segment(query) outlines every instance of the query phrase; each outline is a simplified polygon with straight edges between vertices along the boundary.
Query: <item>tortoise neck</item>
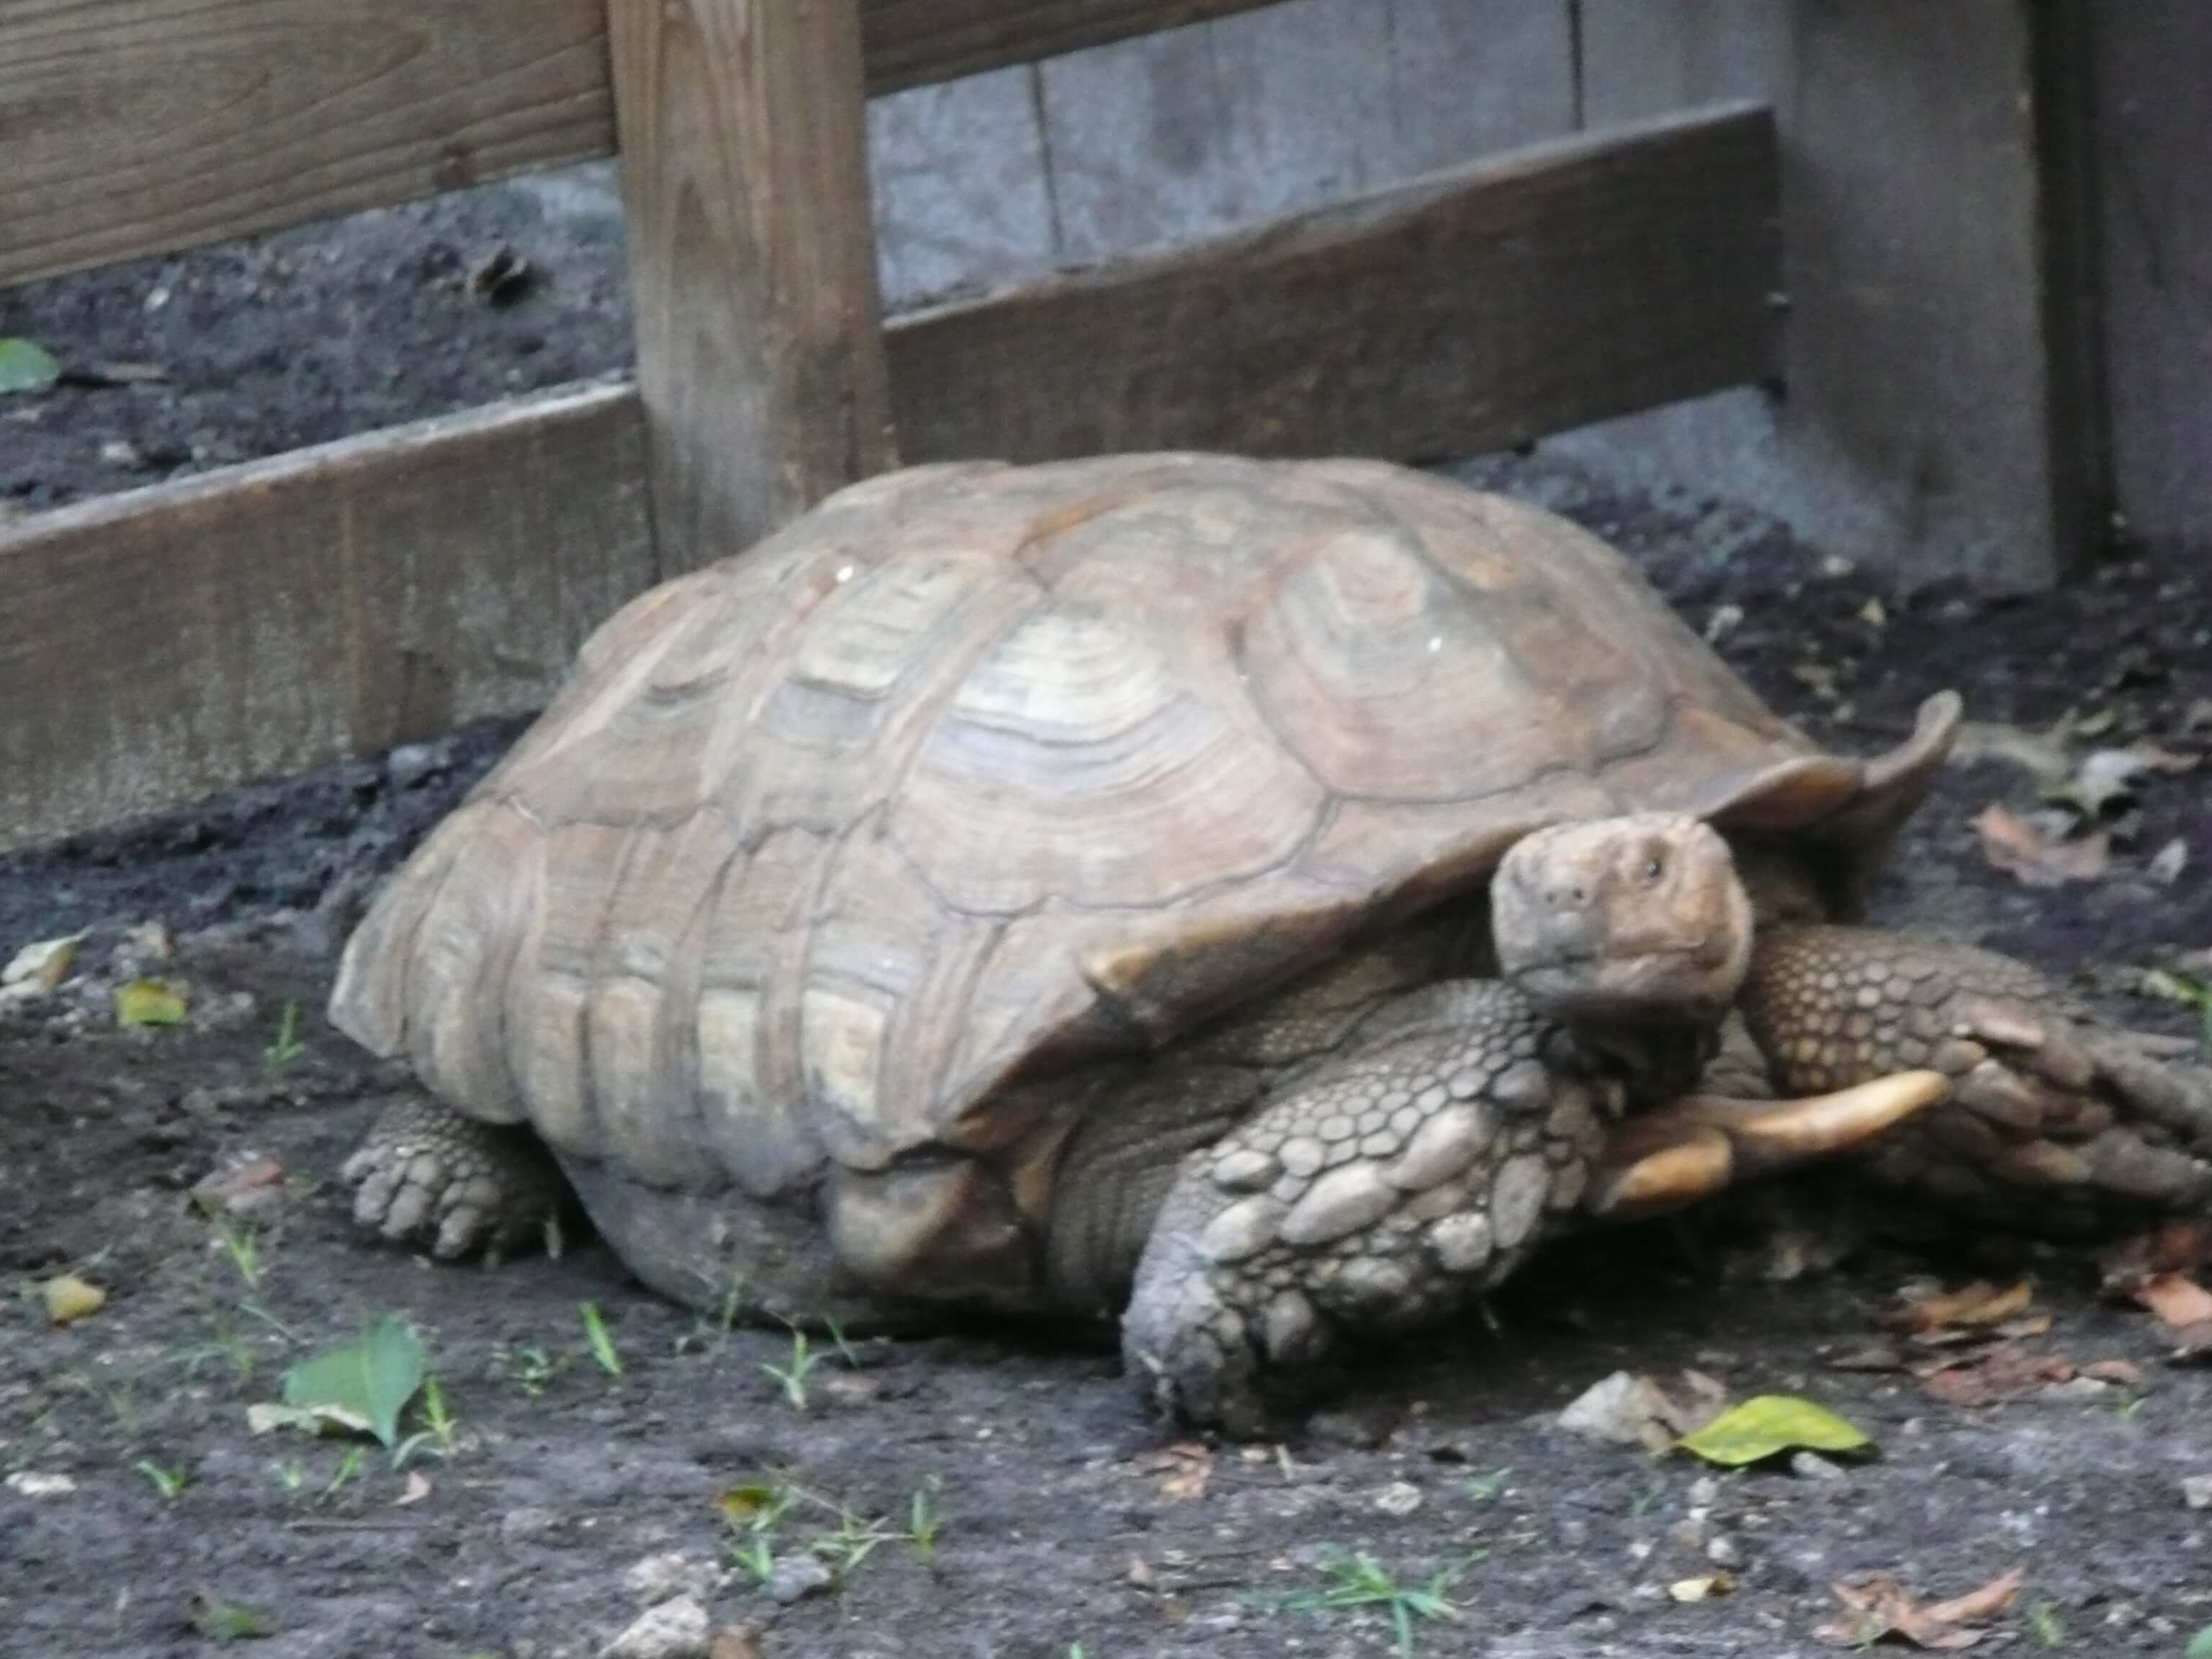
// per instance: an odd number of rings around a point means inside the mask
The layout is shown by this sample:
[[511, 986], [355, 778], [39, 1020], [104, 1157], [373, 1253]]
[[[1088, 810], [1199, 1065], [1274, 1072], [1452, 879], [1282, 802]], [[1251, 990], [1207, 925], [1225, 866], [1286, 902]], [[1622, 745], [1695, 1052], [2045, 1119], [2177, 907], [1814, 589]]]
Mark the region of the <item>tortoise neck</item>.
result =
[[1626, 1092], [1627, 1109], [1634, 1111], [1665, 1103], [1692, 1091], [1720, 1045], [1719, 1028], [1686, 1019], [1635, 1021], [1609, 1019], [1566, 1024], [1577, 1067], [1616, 1081]]
[[1804, 848], [1759, 836], [1737, 835], [1729, 838], [1737, 876], [1751, 902], [1754, 927], [1760, 935], [1771, 928], [1794, 924], [1810, 924], [1840, 919], [1838, 912], [1848, 907], [1848, 896], [1823, 878], [1823, 872]]

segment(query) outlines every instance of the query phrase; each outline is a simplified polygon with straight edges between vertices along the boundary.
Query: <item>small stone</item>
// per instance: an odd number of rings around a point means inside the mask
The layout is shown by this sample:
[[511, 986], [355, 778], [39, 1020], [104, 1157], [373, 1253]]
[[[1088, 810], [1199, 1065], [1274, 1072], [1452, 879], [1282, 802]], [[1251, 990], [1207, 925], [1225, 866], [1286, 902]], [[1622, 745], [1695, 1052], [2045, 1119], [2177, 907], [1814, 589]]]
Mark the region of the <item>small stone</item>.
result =
[[1237, 1148], [1222, 1155], [1214, 1164], [1212, 1173], [1214, 1183], [1225, 1191], [1239, 1193], [1261, 1192], [1274, 1182], [1281, 1170], [1275, 1158], [1255, 1148]]
[[680, 1551], [669, 1551], [646, 1557], [633, 1564], [623, 1575], [624, 1590], [640, 1603], [653, 1605], [665, 1603], [682, 1595], [701, 1595], [708, 1587], [712, 1576], [701, 1564]]
[[2212, 1474], [2184, 1477], [2179, 1484], [2185, 1505], [2192, 1510], [2212, 1509]]
[[450, 763], [450, 747], [443, 744], [402, 744], [386, 757], [385, 771], [393, 788], [406, 790], [444, 769]]
[[1446, 1272], [1456, 1274], [1472, 1273], [1482, 1268], [1491, 1258], [1492, 1246], [1490, 1224], [1486, 1217], [1468, 1212], [1443, 1217], [1429, 1229], [1427, 1238], [1431, 1251]]
[[1437, 1112], [1418, 1128], [1403, 1152], [1386, 1173], [1390, 1184], [1402, 1191], [1415, 1192], [1429, 1189], [1460, 1173], [1474, 1161], [1489, 1139], [1491, 1127], [1477, 1106], [1454, 1103]]
[[1707, 1543], [1705, 1552], [1708, 1560], [1717, 1567], [1733, 1568], [1741, 1565], [1741, 1554], [1738, 1547], [1728, 1534], [1717, 1534]]
[[24, 1470], [10, 1474], [4, 1483], [9, 1489], [26, 1497], [58, 1496], [73, 1492], [77, 1489], [74, 1480], [65, 1474]]
[[1492, 1185], [1490, 1218], [1493, 1237], [1498, 1248], [1514, 1249], [1529, 1237], [1544, 1207], [1549, 1181], [1549, 1169], [1541, 1157], [1523, 1155], [1509, 1160], [1500, 1170]]
[[[191, 1187], [189, 1196], [205, 1213], [227, 1215], [235, 1218], [260, 1220], [270, 1218], [283, 1206], [284, 1168], [274, 1158], [248, 1152], [225, 1161]], [[191, 1102], [185, 1102], [185, 1110], [194, 1110]]]
[[1397, 1194], [1386, 1183], [1378, 1170], [1371, 1164], [1358, 1163], [1341, 1167], [1320, 1178], [1282, 1219], [1279, 1231], [1283, 1242], [1300, 1248], [1330, 1243], [1363, 1229], [1387, 1214], [1397, 1201]]
[[828, 1590], [834, 1581], [830, 1568], [813, 1555], [802, 1553], [782, 1556], [776, 1562], [765, 1585], [769, 1597], [780, 1605], [789, 1605]]
[[1802, 1478], [1826, 1481], [1843, 1481], [1848, 1480], [1848, 1473], [1844, 1468], [1815, 1452], [1801, 1449], [1791, 1455], [1789, 1466], [1792, 1473]]
[[1215, 1216], [1200, 1235], [1200, 1248], [1212, 1261], [1224, 1265], [1245, 1260], [1273, 1243], [1285, 1206], [1272, 1197], [1260, 1195], [1242, 1200]]
[[708, 1613], [699, 1601], [686, 1595], [668, 1600], [647, 1610], [601, 1650], [601, 1659], [705, 1659], [710, 1631]]
[[1401, 1480], [1384, 1486], [1376, 1493], [1373, 1501], [1374, 1508], [1383, 1514], [1397, 1516], [1410, 1515], [1420, 1508], [1423, 1500], [1420, 1490], [1410, 1482]]
[[503, 1542], [511, 1544], [540, 1540], [556, 1530], [562, 1524], [562, 1516], [552, 1510], [541, 1507], [520, 1507], [503, 1513], [499, 1522], [500, 1535]]
[[1710, 1509], [1717, 1502], [1719, 1492], [1718, 1481], [1711, 1476], [1701, 1476], [1692, 1483], [1686, 1496], [1688, 1507]]

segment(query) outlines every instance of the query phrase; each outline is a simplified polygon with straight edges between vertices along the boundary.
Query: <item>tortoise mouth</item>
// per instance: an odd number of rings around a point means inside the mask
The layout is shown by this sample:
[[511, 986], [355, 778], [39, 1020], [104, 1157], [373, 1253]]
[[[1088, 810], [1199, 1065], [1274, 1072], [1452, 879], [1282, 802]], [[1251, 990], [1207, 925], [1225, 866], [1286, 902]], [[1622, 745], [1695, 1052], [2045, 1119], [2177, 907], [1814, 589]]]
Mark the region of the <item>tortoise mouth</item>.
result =
[[1730, 953], [1709, 940], [1630, 953], [1575, 945], [1547, 951], [1540, 960], [1516, 963], [1504, 978], [1548, 1017], [1575, 1024], [1603, 1021], [1705, 1024], [1717, 1020], [1733, 1000], [1741, 971]]

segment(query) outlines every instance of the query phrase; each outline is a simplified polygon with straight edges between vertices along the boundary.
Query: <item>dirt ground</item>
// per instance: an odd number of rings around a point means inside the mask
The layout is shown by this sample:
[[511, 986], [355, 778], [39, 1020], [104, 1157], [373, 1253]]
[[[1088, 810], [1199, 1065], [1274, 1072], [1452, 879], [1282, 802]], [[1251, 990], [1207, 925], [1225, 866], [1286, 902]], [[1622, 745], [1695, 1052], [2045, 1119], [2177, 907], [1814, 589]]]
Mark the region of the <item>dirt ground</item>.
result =
[[[1771, 1283], [1706, 1225], [1650, 1226], [1564, 1248], [1497, 1299], [1493, 1320], [1370, 1358], [1341, 1399], [1282, 1447], [1182, 1449], [1139, 1412], [1109, 1346], [1000, 1330], [829, 1352], [790, 1389], [791, 1338], [702, 1321], [641, 1292], [594, 1241], [487, 1270], [441, 1267], [351, 1237], [334, 1171], [396, 1081], [320, 1021], [336, 948], [363, 896], [514, 735], [509, 726], [242, 792], [169, 820], [0, 860], [0, 962], [29, 942], [87, 929], [75, 983], [0, 1012], [0, 1271], [14, 1291], [0, 1364], [0, 1654], [198, 1654], [230, 1634], [222, 1606], [258, 1615], [266, 1656], [592, 1655], [654, 1601], [694, 1594], [734, 1656], [1368, 1655], [1394, 1649], [1388, 1607], [1315, 1607], [1339, 1552], [1362, 1551], [1404, 1591], [1444, 1575], [1450, 1619], [1411, 1618], [1417, 1650], [1522, 1659], [1678, 1655], [1769, 1659], [1820, 1652], [1837, 1582], [1885, 1574], [1936, 1600], [2021, 1568], [2025, 1583], [1983, 1646], [2176, 1658], [2212, 1614], [2212, 1516], [2185, 1504], [2184, 1479], [2212, 1475], [2212, 1370], [2170, 1364], [2172, 1341], [2148, 1314], [2099, 1300], [2089, 1261], [1997, 1242], [1934, 1256], [1871, 1247], [1836, 1270]], [[496, 190], [0, 295], [0, 331], [38, 338], [77, 374], [45, 395], [0, 399], [0, 499], [33, 508], [623, 364], [619, 239], [584, 196]], [[1541, 456], [1473, 463], [1468, 476], [1551, 501], [1623, 544], [1759, 688], [1826, 741], [1860, 750], [1893, 741], [1927, 691], [1960, 685], [1978, 720], [2044, 729], [2069, 712], [2088, 723], [2078, 751], [2148, 738], [2186, 757], [2212, 748], [2212, 599], [2202, 549], [2143, 548], [2068, 592], [1994, 608], [1833, 569], [1769, 524], [1696, 498], [1622, 499]], [[1905, 844], [1880, 914], [2009, 949], [2081, 984], [2118, 1018], [2185, 1033], [2193, 1012], [2130, 994], [2131, 969], [2212, 944], [2212, 818], [2200, 774], [2152, 775], [2113, 816], [2111, 868], [2099, 879], [2035, 889], [1989, 866], [1969, 820], [1992, 800], [2032, 813], [2037, 786], [2020, 765], [1991, 759], [1954, 767]], [[1771, 1467], [1732, 1474], [1566, 1432], [1559, 1409], [1607, 1373], [1690, 1368], [1746, 1395], [1801, 1392], [1849, 1416], [1881, 1446], [1835, 1480]], [[1972, 1406], [1907, 1371], [1834, 1365], [1888, 1335], [1876, 1318], [1909, 1278], [2028, 1277], [2052, 1328], [2014, 1346], [2053, 1362], [2129, 1361], [2141, 1380], [2053, 1382]], [[247, 1425], [292, 1362], [394, 1310], [420, 1328], [451, 1422], [409, 1459]], [[258, 1155], [284, 1171], [256, 1217], [217, 1227], [188, 1197], [195, 1182]], [[116, 1030], [112, 988], [136, 972], [161, 974], [189, 999], [184, 1025]], [[717, 1500], [766, 1483], [793, 1504], [765, 1534], [782, 1601], [739, 1558], [760, 1536]], [[106, 1305], [66, 1328], [48, 1326], [39, 1282], [67, 1271], [106, 1288]], [[537, 280], [504, 305], [471, 294], [468, 272], [501, 245], [528, 259]], [[1683, 1603], [1668, 1587], [1719, 1573], [1731, 1592]], [[618, 1375], [586, 1340], [585, 1304], [599, 1310]], [[2176, 837], [2190, 860], [2170, 882], [2152, 866]], [[844, 1569], [810, 1587], [805, 1558]]]

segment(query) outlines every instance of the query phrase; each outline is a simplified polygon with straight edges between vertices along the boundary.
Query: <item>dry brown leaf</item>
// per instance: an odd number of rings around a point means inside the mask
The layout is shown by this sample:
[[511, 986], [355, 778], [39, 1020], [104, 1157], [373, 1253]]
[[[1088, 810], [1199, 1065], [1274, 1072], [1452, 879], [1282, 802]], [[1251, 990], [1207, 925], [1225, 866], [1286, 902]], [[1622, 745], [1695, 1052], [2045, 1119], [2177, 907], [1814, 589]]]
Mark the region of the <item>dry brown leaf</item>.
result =
[[2130, 1294], [2166, 1324], [2179, 1328], [2212, 1320], [2212, 1294], [2180, 1273], [2166, 1273], [2152, 1275], [2133, 1287]]
[[2011, 874], [2026, 886], [2054, 887], [2073, 881], [2094, 880], [2105, 876], [2110, 862], [2109, 838], [2102, 830], [2077, 840], [2051, 840], [2001, 805], [1992, 803], [1972, 822], [1979, 833], [1984, 856], [1992, 866]]
[[1160, 1485], [1161, 1494], [1172, 1501], [1194, 1500], [1204, 1497], [1211, 1476], [1211, 1452], [1200, 1442], [1185, 1442], [1168, 1448], [1165, 1454], [1172, 1471]]
[[2146, 769], [2169, 775], [2179, 775], [2196, 770], [2203, 757], [2196, 754], [2169, 750], [2148, 739], [2140, 739], [2130, 746], [2128, 751]]
[[2024, 1570], [2016, 1568], [1975, 1590], [1923, 1609], [1924, 1618], [1943, 1623], [1954, 1624], [1987, 1621], [2005, 1611], [2014, 1599], [2024, 1581]]
[[1887, 1322], [1912, 1332], [1930, 1333], [1942, 1329], [1999, 1326], [2022, 1315], [2033, 1302], [2033, 1282], [2024, 1279], [2003, 1290], [1984, 1280], [1977, 1280], [1954, 1291], [1908, 1298]]
[[1977, 1407], [2008, 1396], [2034, 1391], [2050, 1383], [2069, 1381], [2076, 1370], [2063, 1355], [2031, 1355], [2011, 1343], [2002, 1343], [1969, 1356], [1953, 1356], [1913, 1369], [1927, 1395], [1947, 1404]]
[[2136, 1286], [2150, 1275], [2187, 1273], [2212, 1258], [2212, 1221], [2175, 1222], [2116, 1241], [2099, 1252], [2097, 1259], [2100, 1271], [2100, 1294], [2109, 1299], [2130, 1300]]
[[2212, 1361], [2212, 1319], [2184, 1326], [2174, 1333], [2175, 1346], [2169, 1358], [2176, 1364], [2192, 1364]]
[[708, 1659], [763, 1659], [763, 1651], [757, 1626], [726, 1626], [716, 1633], [708, 1650]]
[[1831, 1589], [1848, 1611], [1848, 1616], [1817, 1628], [1815, 1636], [1833, 1646], [1862, 1646], [1891, 1637], [1924, 1650], [1951, 1650], [1974, 1645], [1987, 1632], [1965, 1627], [1984, 1623], [2008, 1607], [2023, 1582], [2023, 1573], [2018, 1568], [1966, 1595], [1923, 1607], [1914, 1595], [1893, 1580], [1880, 1577], [1856, 1586], [1837, 1583]]
[[2100, 1381], [2130, 1388], [2140, 1388], [2145, 1380], [2139, 1367], [2124, 1359], [2106, 1359], [2090, 1363], [2082, 1368], [2082, 1375]]

